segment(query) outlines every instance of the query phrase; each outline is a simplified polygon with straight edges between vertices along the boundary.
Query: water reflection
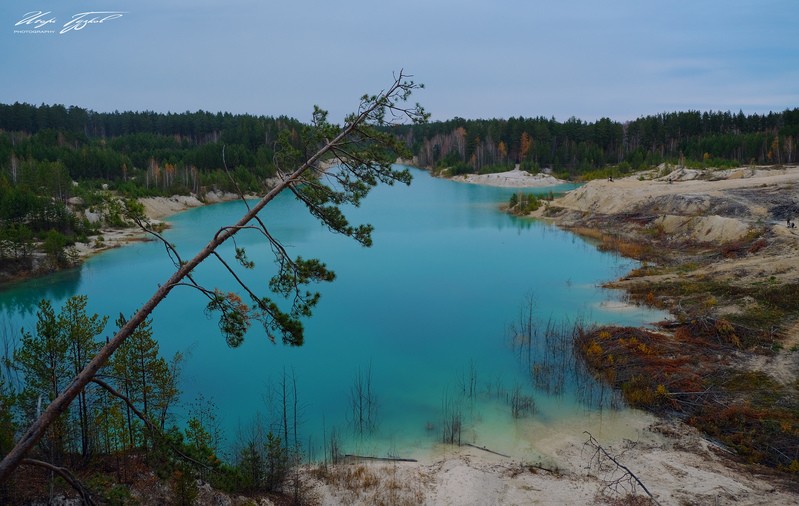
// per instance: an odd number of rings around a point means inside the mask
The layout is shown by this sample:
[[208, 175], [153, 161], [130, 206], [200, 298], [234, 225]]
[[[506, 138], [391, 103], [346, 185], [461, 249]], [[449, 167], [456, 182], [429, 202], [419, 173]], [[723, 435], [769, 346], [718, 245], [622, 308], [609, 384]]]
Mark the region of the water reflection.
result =
[[77, 268], [61, 271], [29, 280], [0, 287], [2, 294], [0, 298], [0, 315], [7, 317], [13, 314], [26, 318], [35, 315], [39, 302], [43, 299], [59, 301], [67, 298], [76, 292], [81, 280], [82, 266]]
[[537, 392], [553, 397], [561, 398], [565, 397], [572, 398], [585, 407], [594, 410], [610, 409], [615, 410], [622, 409], [624, 405], [621, 394], [594, 378], [582, 359], [578, 356], [574, 345], [577, 336], [586, 329], [586, 323], [581, 319], [574, 321], [566, 319], [558, 321], [551, 319], [542, 321], [536, 313], [536, 305], [533, 297], [529, 295], [521, 305], [519, 319], [509, 326], [509, 342], [520, 363], [529, 374], [531, 384]]

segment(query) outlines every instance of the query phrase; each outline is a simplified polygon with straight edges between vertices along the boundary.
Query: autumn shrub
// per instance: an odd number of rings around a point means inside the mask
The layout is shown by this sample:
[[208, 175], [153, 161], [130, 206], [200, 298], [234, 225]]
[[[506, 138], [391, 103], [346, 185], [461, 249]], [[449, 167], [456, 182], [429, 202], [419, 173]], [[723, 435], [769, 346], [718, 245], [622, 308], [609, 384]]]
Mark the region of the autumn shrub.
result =
[[655, 405], [657, 397], [656, 391], [652, 384], [651, 380], [647, 379], [640, 375], [636, 375], [628, 381], [622, 384], [621, 388], [624, 398], [628, 405], [635, 407], [651, 407]]
[[574, 233], [584, 238], [593, 240], [598, 241], [602, 241], [604, 234], [602, 231], [594, 228], [584, 227], [572, 227], [570, 230]]
[[765, 239], [761, 238], [761, 239], [756, 240], [750, 247], [748, 251], [749, 254], [755, 254], [762, 250], [763, 249], [768, 245], [768, 243]]
[[796, 450], [799, 446], [799, 380], [786, 385], [777, 382], [765, 371], [738, 370], [736, 346], [747, 347], [757, 341], [748, 330], [729, 320], [704, 316], [689, 320], [676, 327], [671, 334], [657, 333], [637, 328], [613, 327], [594, 328], [578, 333], [574, 340], [575, 351], [597, 378], [619, 390], [628, 405], [657, 413], [677, 411], [690, 424], [727, 446], [747, 462], [763, 464], [787, 473], [799, 473]]

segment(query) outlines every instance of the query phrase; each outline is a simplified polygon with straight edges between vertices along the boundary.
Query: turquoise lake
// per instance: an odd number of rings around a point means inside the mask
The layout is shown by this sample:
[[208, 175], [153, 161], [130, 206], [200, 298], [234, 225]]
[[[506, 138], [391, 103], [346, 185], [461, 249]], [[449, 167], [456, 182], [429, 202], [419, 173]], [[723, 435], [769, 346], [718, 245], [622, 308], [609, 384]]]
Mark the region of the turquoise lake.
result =
[[[462, 440], [532, 461], [536, 451], [535, 432], [568, 426], [581, 433], [583, 422], [600, 416], [604, 421], [625, 416], [623, 412], [601, 415], [566, 395], [551, 396], [534, 387], [528, 367], [510, 347], [511, 330], [531, 298], [537, 319], [641, 325], [661, 319], [664, 315], [636, 308], [619, 308], [606, 302], [621, 300], [621, 293], [600, 288], [599, 284], [619, 277], [636, 265], [631, 261], [597, 251], [593, 245], [545, 223], [508, 216], [497, 207], [518, 190], [463, 184], [434, 178], [414, 168], [412, 186], [381, 186], [371, 193], [360, 208], [347, 211], [351, 223], [371, 223], [375, 227], [373, 248], [363, 248], [350, 239], [334, 235], [312, 218], [290, 194], [281, 195], [261, 213], [273, 235], [286, 244], [292, 255], [319, 258], [338, 274], [335, 282], [317, 286], [322, 296], [312, 318], [306, 321], [305, 345], [295, 348], [270, 343], [255, 325], [240, 348], [228, 348], [214, 320], [205, 317], [203, 297], [189, 288], [176, 288], [153, 315], [155, 335], [166, 358], [179, 351], [186, 354], [182, 377], [183, 397], [178, 416], [201, 394], [215, 404], [226, 447], [233, 445], [238, 431], [246, 431], [256, 413], [273, 422], [282, 408], [274, 393], [285, 375], [297, 385], [298, 439], [307, 452], [320, 459], [324, 439], [335, 429], [345, 453], [410, 457], [430, 452], [441, 441], [445, 399], [456, 404], [463, 416]], [[47, 297], [58, 307], [70, 294], [88, 294], [90, 311], [110, 316], [110, 322], [137, 309], [174, 269], [162, 245], [146, 241], [91, 257], [81, 268], [9, 287], [0, 294], [0, 318], [7, 329], [33, 329], [37, 300]], [[171, 217], [166, 237], [189, 259], [220, 226], [233, 223], [244, 211], [240, 201], [193, 209]], [[371, 386], [377, 406], [374, 431], [357, 436], [352, 428], [351, 392], [359, 371], [363, 378], [371, 370]], [[264, 293], [273, 265], [270, 249], [253, 234], [238, 237], [257, 269], [246, 277], [255, 289]], [[204, 286], [235, 290], [232, 280], [211, 259], [195, 273]], [[514, 419], [506, 394], [515, 389], [536, 400], [536, 413]], [[477, 394], [467, 399], [461, 395], [466, 378], [473, 378]], [[563, 187], [523, 190], [529, 193], [569, 190]], [[231, 260], [233, 245], [223, 248]]]

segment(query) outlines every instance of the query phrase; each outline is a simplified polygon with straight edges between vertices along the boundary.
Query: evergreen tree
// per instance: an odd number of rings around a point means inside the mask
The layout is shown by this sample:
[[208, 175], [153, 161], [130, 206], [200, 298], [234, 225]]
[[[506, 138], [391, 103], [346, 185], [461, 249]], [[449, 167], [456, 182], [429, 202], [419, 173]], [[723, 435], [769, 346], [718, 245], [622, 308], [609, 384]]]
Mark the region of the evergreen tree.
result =
[[[0, 461], [0, 481], [4, 480], [51, 428], [84, 388], [93, 380], [114, 354], [150, 316], [153, 310], [178, 286], [191, 286], [210, 299], [206, 310], [218, 315], [220, 328], [231, 347], [240, 344], [252, 322], [261, 323], [267, 336], [274, 341], [279, 338], [286, 344], [301, 345], [305, 336], [301, 319], [309, 317], [320, 295], [307, 289], [307, 285], [322, 281], [332, 281], [335, 277], [320, 260], [293, 259], [257, 216], [280, 192], [289, 191], [306, 206], [309, 213], [333, 231], [349, 236], [365, 246], [371, 245], [372, 226], [365, 224], [352, 226], [339, 206], [358, 205], [372, 187], [379, 183], [410, 182], [410, 172], [393, 168], [392, 164], [398, 157], [407, 157], [409, 152], [397, 138], [385, 130], [400, 117], [416, 123], [424, 123], [428, 116], [419, 105], [406, 106], [411, 93], [420, 87], [401, 72], [389, 88], [376, 95], [364, 95], [356, 112], [347, 117], [343, 126], [329, 124], [326, 112], [316, 108], [313, 115], [313, 125], [305, 128], [297, 143], [281, 142], [274, 161], [284, 173], [279, 182], [233, 224], [219, 230], [199, 252], [189, 259], [176, 261], [174, 273], [157, 287], [152, 297], [108, 341], [88, 364], [35, 420], [13, 449]], [[212, 255], [223, 263], [238, 282], [234, 267], [216, 249], [245, 228], [257, 228], [271, 247], [279, 268], [267, 287], [278, 300], [254, 293], [250, 287], [241, 282], [242, 293], [250, 303], [245, 305], [240, 294], [222, 292], [200, 285], [194, 277], [196, 267]], [[336, 171], [326, 171], [321, 162], [329, 157], [337, 158], [341, 163]], [[252, 267], [242, 252], [237, 251], [235, 259], [244, 268]], [[174, 246], [165, 243], [173, 258], [182, 258]], [[132, 211], [130, 216], [146, 228], [143, 217]]]
[[[153, 337], [151, 321], [147, 319], [116, 352], [110, 363], [110, 369], [117, 389], [130, 400], [149, 421], [162, 430], [164, 429], [169, 409], [180, 394], [178, 387], [179, 364], [183, 357], [177, 353], [171, 364], [159, 356], [159, 345]], [[129, 406], [125, 406], [125, 417], [127, 424], [127, 440], [130, 448], [143, 447], [148, 448], [151, 443], [144, 430], [143, 426]], [[127, 321], [121, 316], [116, 323], [120, 329]]]
[[[71, 370], [67, 354], [70, 345], [67, 334], [59, 328], [59, 321], [49, 301], [43, 300], [38, 305], [36, 333], [23, 331], [20, 348], [14, 351], [14, 366], [24, 375], [25, 385], [21, 397], [24, 416], [29, 419], [34, 418], [54, 399], [63, 391], [71, 377]], [[67, 444], [65, 414], [61, 414], [57, 419], [41, 442], [40, 446], [51, 462], [57, 465], [62, 462]]]
[[[99, 343], [94, 339], [104, 330], [108, 317], [101, 317], [96, 314], [89, 316], [86, 312], [87, 298], [84, 294], [72, 297], [67, 300], [58, 317], [58, 325], [61, 331], [65, 333], [68, 343], [68, 360], [70, 364], [70, 374], [73, 376], [79, 373], [100, 348]], [[77, 401], [77, 424], [80, 428], [80, 451], [85, 460], [91, 453], [91, 442], [93, 438], [92, 424], [94, 417], [91, 412], [94, 399], [94, 385], [88, 385], [79, 395]]]

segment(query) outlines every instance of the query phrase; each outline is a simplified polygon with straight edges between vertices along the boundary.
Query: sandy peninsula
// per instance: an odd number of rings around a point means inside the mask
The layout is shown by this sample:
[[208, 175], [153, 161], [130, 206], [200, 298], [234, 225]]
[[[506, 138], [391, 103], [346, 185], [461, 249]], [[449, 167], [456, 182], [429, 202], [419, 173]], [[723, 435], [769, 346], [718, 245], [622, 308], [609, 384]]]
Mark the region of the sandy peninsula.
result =
[[567, 183], [567, 182], [543, 173], [534, 174], [515, 168], [513, 170], [500, 173], [482, 174], [483, 175], [470, 174], [454, 176], [451, 180], [461, 182], [482, 185], [513, 188], [527, 188], [553, 186]]
[[[138, 201], [143, 205], [145, 215], [149, 221], [156, 229], [168, 226], [167, 218], [180, 212], [205, 205], [234, 200], [241, 198], [234, 193], [209, 192], [200, 199], [197, 195], [174, 195], [170, 197], [153, 197], [139, 198]], [[131, 243], [152, 239], [149, 235], [136, 226], [132, 226], [126, 228], [106, 227], [100, 229], [99, 235], [93, 237], [86, 243], [76, 243], [74, 248], [79, 260], [83, 260], [95, 254]]]

